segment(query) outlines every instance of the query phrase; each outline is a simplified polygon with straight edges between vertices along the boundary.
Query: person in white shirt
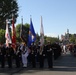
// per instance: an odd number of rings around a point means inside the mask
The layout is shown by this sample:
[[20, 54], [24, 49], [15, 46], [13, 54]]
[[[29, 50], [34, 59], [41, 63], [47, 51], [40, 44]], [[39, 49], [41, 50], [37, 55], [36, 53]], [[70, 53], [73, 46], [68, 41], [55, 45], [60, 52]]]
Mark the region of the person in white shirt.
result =
[[63, 45], [63, 53], [66, 54], [66, 45]]
[[28, 48], [24, 42], [21, 46], [21, 48], [22, 54], [21, 52], [22, 56], [22, 61], [23, 67], [27, 67], [28, 59], [27, 61], [28, 54], [29, 56]]

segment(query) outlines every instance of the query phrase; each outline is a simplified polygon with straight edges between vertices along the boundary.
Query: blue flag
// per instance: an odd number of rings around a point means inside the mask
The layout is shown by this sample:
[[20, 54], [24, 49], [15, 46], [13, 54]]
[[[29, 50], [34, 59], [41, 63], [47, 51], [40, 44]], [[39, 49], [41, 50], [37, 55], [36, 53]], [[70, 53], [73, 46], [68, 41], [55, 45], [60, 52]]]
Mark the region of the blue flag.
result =
[[32, 19], [30, 19], [30, 24], [29, 31], [28, 42], [28, 46], [32, 45], [30, 44], [33, 43], [34, 43], [36, 39], [36, 34], [33, 26]]

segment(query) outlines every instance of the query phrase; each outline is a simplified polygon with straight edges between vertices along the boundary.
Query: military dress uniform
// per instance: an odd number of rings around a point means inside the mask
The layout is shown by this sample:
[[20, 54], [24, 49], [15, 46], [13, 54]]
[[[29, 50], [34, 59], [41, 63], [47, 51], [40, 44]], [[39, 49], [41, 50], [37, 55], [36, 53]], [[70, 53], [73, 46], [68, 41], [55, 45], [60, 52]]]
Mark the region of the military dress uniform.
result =
[[8, 66], [8, 68], [12, 68], [12, 63], [14, 52], [13, 47], [12, 49], [11, 44], [9, 48], [8, 46], [6, 49], [6, 54]]
[[54, 59], [55, 61], [58, 57], [58, 50], [57, 45], [58, 44], [54, 43], [53, 42], [52, 47], [54, 54]]
[[5, 47], [1, 45], [0, 50], [0, 56], [1, 68], [4, 68], [5, 66], [5, 60], [6, 52]]
[[35, 59], [36, 54], [36, 50], [34, 49], [36, 49], [34, 45], [31, 45], [30, 50], [31, 50], [30, 54], [31, 64], [32, 62], [32, 67], [35, 68], [36, 66], [36, 57]]
[[48, 68], [53, 68], [53, 58], [52, 51], [52, 47], [50, 43], [49, 42], [46, 46], [46, 53], [48, 64]]
[[44, 48], [41, 48], [39, 54], [39, 60], [40, 68], [43, 68], [44, 66], [44, 59], [45, 53], [44, 52]]
[[19, 68], [21, 64], [21, 51], [19, 46], [16, 46], [16, 48], [14, 52], [15, 56], [15, 58], [16, 68]]
[[35, 49], [36, 51], [36, 61], [38, 64], [39, 60], [39, 52], [40, 46], [38, 45], [37, 44]]
[[52, 47], [54, 54], [54, 60], [58, 59], [58, 58], [61, 54], [61, 48], [58, 44], [54, 43], [53, 45], [52, 43]]
[[38, 55], [39, 63], [39, 67], [42, 68], [44, 67], [44, 63], [45, 53], [45, 46], [43, 45], [42, 47], [39, 42], [38, 49], [37, 48], [38, 52], [39, 57]]

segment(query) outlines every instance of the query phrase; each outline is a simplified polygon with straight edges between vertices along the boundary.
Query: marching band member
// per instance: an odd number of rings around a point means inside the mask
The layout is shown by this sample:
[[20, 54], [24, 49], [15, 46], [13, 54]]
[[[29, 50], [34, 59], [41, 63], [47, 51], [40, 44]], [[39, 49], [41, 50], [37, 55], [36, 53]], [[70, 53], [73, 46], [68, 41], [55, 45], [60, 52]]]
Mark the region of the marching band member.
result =
[[36, 66], [36, 58], [35, 60], [36, 53], [36, 49], [34, 44], [32, 42], [30, 49], [31, 50], [30, 55], [32, 66], [34, 69]]
[[5, 66], [5, 61], [6, 51], [4, 46], [2, 45], [4, 44], [0, 44], [0, 58], [1, 68], [4, 68]]
[[45, 51], [44, 46], [39, 45], [38, 49], [39, 47], [39, 64], [40, 68], [43, 68], [44, 67], [44, 63]]
[[22, 53], [21, 51], [22, 57], [22, 61], [23, 67], [27, 67], [28, 58], [27, 60], [27, 58], [29, 54], [28, 49], [28, 48], [25, 43], [22, 45], [22, 50], [21, 48]]
[[8, 68], [12, 68], [12, 61], [14, 53], [14, 51], [12, 47], [12, 44], [9, 44], [9, 47], [6, 48], [6, 54], [8, 66]]
[[52, 50], [53, 52], [52, 47], [52, 46], [50, 42], [48, 42], [48, 44], [46, 46], [46, 53], [48, 64], [48, 68], [53, 68], [53, 55], [51, 54], [53, 54]]
[[16, 45], [16, 49], [14, 51], [15, 56], [16, 68], [19, 68], [20, 67], [21, 59], [21, 53], [20, 46], [18, 45]]

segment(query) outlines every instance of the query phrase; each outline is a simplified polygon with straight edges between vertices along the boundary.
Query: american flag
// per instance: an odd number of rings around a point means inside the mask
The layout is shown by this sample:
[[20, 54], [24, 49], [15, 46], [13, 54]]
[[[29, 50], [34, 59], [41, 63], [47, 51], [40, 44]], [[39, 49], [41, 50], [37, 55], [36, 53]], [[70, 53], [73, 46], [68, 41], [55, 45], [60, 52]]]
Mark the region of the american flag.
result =
[[7, 48], [9, 45], [10, 42], [11, 44], [11, 40], [8, 27], [8, 20], [6, 20], [6, 32], [5, 32], [6, 44]]

